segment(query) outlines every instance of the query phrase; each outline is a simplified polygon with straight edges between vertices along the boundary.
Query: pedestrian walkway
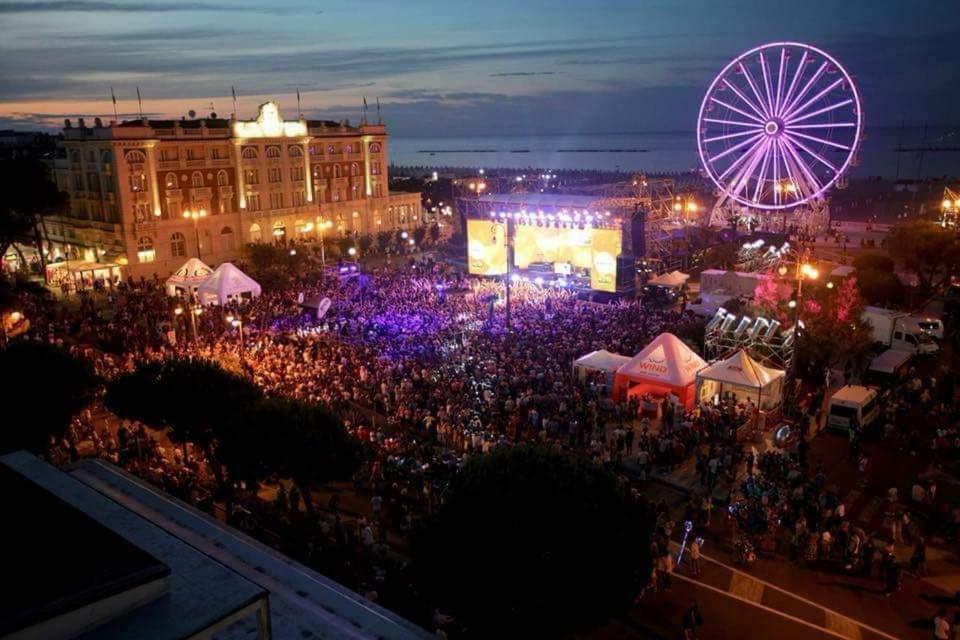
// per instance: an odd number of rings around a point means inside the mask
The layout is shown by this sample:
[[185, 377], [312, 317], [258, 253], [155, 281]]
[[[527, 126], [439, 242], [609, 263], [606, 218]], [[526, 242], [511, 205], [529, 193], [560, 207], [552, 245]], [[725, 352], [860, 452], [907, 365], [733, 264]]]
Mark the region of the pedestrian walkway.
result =
[[[813, 634], [855, 640], [896, 640], [914, 636], [908, 635], [894, 635], [799, 595], [749, 573], [742, 571], [709, 556], [702, 555], [700, 576], [693, 576], [688, 564], [683, 564], [673, 576], [680, 581], [689, 582], [714, 593], [721, 593], [741, 603], [748, 604], [766, 612], [778, 615], [791, 625], [805, 627]], [[679, 551], [679, 545], [673, 544], [674, 551]], [[909, 634], [911, 629], [903, 629]]]

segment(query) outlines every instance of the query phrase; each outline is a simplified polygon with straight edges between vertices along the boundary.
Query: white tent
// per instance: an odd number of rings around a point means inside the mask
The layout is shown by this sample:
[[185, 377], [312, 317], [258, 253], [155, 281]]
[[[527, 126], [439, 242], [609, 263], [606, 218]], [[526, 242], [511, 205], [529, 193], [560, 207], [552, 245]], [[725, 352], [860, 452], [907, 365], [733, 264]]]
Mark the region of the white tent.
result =
[[190, 293], [195, 292], [199, 286], [211, 276], [213, 269], [197, 258], [190, 258], [166, 280], [166, 291], [169, 296], [175, 296], [185, 293]]
[[613, 353], [602, 349], [590, 353], [581, 357], [574, 362], [574, 373], [578, 379], [583, 380], [590, 371], [603, 371], [606, 375], [606, 382], [608, 387], [612, 387], [616, 371], [622, 366], [631, 360], [629, 357]]
[[615, 383], [614, 396], [619, 399], [635, 389], [639, 392], [663, 395], [669, 392], [677, 396], [685, 406], [690, 406], [693, 402], [693, 385], [695, 384], [697, 371], [706, 366], [706, 362], [681, 340], [671, 333], [663, 333], [617, 370]]
[[658, 286], [673, 288], [679, 288], [686, 284], [691, 275], [675, 270], [670, 272], [658, 275], [650, 280], [647, 284]]
[[775, 408], [781, 404], [785, 374], [783, 370], [767, 367], [753, 360], [745, 351], [741, 350], [729, 358], [714, 363], [697, 373], [697, 398], [702, 402], [708, 402], [718, 393], [721, 397], [726, 393], [735, 393], [739, 399], [752, 401], [764, 409]]
[[261, 286], [230, 262], [224, 262], [198, 288], [198, 296], [202, 304], [224, 304], [230, 300], [244, 298], [255, 297], [261, 295]]

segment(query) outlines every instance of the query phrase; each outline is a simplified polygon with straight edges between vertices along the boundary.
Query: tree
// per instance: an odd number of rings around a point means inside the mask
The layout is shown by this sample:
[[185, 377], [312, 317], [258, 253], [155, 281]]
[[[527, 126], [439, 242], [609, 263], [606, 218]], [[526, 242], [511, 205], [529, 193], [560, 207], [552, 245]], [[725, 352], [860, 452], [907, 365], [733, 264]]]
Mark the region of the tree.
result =
[[415, 243], [417, 247], [422, 247], [427, 232], [426, 228], [422, 226], [417, 226], [413, 231], [413, 236]]
[[354, 247], [354, 239], [351, 237], [342, 237], [337, 239], [337, 244], [340, 251], [340, 255], [348, 255], [350, 248]]
[[496, 637], [508, 634], [517, 637], [549, 637], [569, 633], [575, 627], [593, 626], [626, 609], [650, 573], [649, 543], [652, 524], [646, 505], [632, 499], [619, 487], [613, 473], [583, 457], [536, 446], [519, 446], [472, 458], [454, 478], [445, 504], [417, 531], [412, 548], [414, 568], [430, 599], [461, 622], [474, 637]]
[[323, 407], [284, 398], [269, 398], [259, 403], [247, 413], [236, 429], [223, 439], [222, 453], [228, 467], [249, 482], [273, 473], [290, 478], [297, 486], [305, 501], [308, 511], [312, 512], [311, 487], [337, 480], [348, 480], [359, 467], [361, 456], [360, 444], [347, 433], [340, 418]]
[[909, 292], [893, 271], [883, 271], [867, 269], [857, 271], [857, 281], [862, 295], [868, 304], [884, 307], [902, 305], [909, 297]]
[[441, 233], [440, 227], [436, 222], [429, 227], [429, 232], [430, 238], [432, 243], [435, 244], [439, 241]]
[[864, 306], [858, 287], [856, 278], [850, 276], [833, 289], [822, 286], [804, 287], [804, 308], [801, 316], [806, 328], [801, 332], [797, 354], [799, 367], [812, 377], [818, 377], [826, 367], [834, 368], [844, 365], [848, 362], [856, 363], [866, 354], [873, 342], [871, 329], [861, 318]]
[[150, 363], [118, 378], [109, 384], [104, 401], [107, 406], [121, 417], [139, 420], [155, 428], [169, 427], [169, 437], [185, 447], [188, 442], [201, 449], [210, 462], [211, 470], [222, 489], [226, 486], [225, 468], [218, 456], [218, 444], [236, 428], [244, 417], [262, 398], [260, 388], [245, 378], [227, 371], [212, 361], [196, 359], [192, 360], [168, 360], [161, 363]]
[[[93, 371], [87, 362], [76, 357], [67, 350], [44, 343], [28, 341], [13, 341], [0, 352], [0, 387], [3, 391], [3, 426], [0, 430], [0, 453], [23, 449], [37, 453], [46, 451], [52, 437], [61, 437], [71, 421], [90, 400], [96, 381]], [[49, 384], [51, 374], [56, 378], [55, 384]]]
[[373, 236], [369, 234], [365, 234], [358, 239], [358, 243], [360, 251], [364, 255], [368, 253], [373, 244], [374, 240]]
[[867, 251], [861, 253], [854, 258], [852, 265], [859, 274], [865, 271], [874, 271], [894, 273], [895, 269], [895, 263], [893, 259], [885, 253], [874, 251]]
[[51, 179], [48, 166], [35, 159], [22, 158], [20, 159], [0, 161], [0, 256], [4, 255], [14, 242], [35, 243], [40, 257], [44, 256], [40, 227], [44, 215], [63, 213], [69, 206], [68, 196], [57, 189], [56, 185]]
[[377, 244], [379, 252], [384, 252], [388, 247], [393, 236], [392, 232], [388, 231], [382, 231], [377, 234]]
[[704, 259], [704, 267], [708, 269], [714, 268], [725, 269], [730, 269], [734, 268], [739, 258], [739, 248], [736, 243], [726, 243], [709, 248], [706, 252]]
[[949, 282], [950, 277], [960, 266], [960, 235], [944, 229], [930, 221], [912, 221], [898, 224], [893, 230], [886, 240], [886, 246], [891, 255], [907, 269], [917, 274], [922, 291], [928, 292]]
[[776, 274], [772, 273], [760, 280], [755, 288], [754, 299], [754, 306], [761, 314], [780, 320], [782, 324], [789, 319], [788, 304], [794, 292], [794, 286], [780, 279]]

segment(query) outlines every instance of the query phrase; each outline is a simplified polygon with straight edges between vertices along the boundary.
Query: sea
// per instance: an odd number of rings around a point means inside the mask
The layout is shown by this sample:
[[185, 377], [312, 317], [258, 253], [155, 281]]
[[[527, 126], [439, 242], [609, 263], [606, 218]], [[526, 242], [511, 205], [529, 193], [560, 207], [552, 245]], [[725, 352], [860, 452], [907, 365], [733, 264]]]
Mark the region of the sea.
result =
[[[581, 134], [430, 137], [408, 137], [393, 135], [390, 142], [390, 160], [392, 164], [408, 167], [442, 168], [449, 167], [619, 171], [659, 174], [699, 170], [700, 163], [693, 131], [671, 132], [632, 132]], [[865, 129], [857, 156], [857, 164], [849, 169], [848, 176], [852, 178], [876, 177], [910, 179], [960, 175], [960, 127], [931, 127], [878, 127]]]

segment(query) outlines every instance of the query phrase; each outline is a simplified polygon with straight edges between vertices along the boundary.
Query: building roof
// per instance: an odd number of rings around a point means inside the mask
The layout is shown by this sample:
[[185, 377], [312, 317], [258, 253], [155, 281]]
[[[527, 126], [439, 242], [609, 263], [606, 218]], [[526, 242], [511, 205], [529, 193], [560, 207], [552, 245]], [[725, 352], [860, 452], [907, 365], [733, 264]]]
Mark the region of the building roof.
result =
[[[22, 451], [0, 457], [5, 500], [5, 536], [14, 536], [14, 542], [5, 537], [7, 553], [18, 556], [4, 565], [7, 572], [20, 565], [32, 573], [14, 578], [17, 588], [12, 591], [15, 603], [30, 607], [28, 619], [15, 620], [4, 610], [4, 624], [31, 624], [103, 600], [123, 589], [132, 589], [162, 568], [167, 588], [159, 598], [106, 622], [85, 634], [84, 638], [173, 639], [188, 637], [203, 631], [265, 596], [265, 590], [125, 507], [112, 500], [77, 479]], [[10, 500], [27, 511], [10, 512]], [[25, 492], [22, 498], [17, 497], [18, 490]]]
[[[224, 640], [257, 638], [258, 630], [256, 616], [236, 617], [268, 596], [272, 638], [295, 640], [318, 638], [334, 640], [380, 639], [389, 640], [422, 640], [433, 637], [418, 627], [319, 574], [106, 462], [94, 459], [82, 460], [67, 474], [23, 451], [0, 457], [0, 468], [5, 468], [53, 496], [169, 569], [165, 594], [84, 634], [84, 640], [121, 637], [138, 640], [190, 637], [234, 617], [230, 623], [219, 627], [215, 637]], [[99, 562], [120, 563], [109, 558], [112, 547], [95, 547], [91, 550], [69, 548]], [[57, 524], [49, 529], [58, 539], [51, 544], [69, 544], [74, 533]], [[15, 527], [37, 515], [35, 509], [20, 519], [14, 513], [4, 527]], [[35, 572], [33, 577], [58, 580], [59, 571]], [[30, 548], [17, 549], [5, 544], [23, 560]]]
[[[72, 475], [165, 530], [171, 531], [200, 551], [268, 590], [273, 638], [300, 640], [304, 638], [346, 639], [424, 640], [433, 636], [413, 624], [325, 577], [215, 519], [109, 464], [99, 460], [85, 460], [78, 464]], [[233, 629], [232, 637], [245, 637], [241, 629]]]
[[871, 396], [875, 396], [876, 392], [867, 387], [856, 385], [846, 385], [840, 389], [831, 397], [831, 401], [843, 402], [853, 404], [859, 404], [868, 400]]

